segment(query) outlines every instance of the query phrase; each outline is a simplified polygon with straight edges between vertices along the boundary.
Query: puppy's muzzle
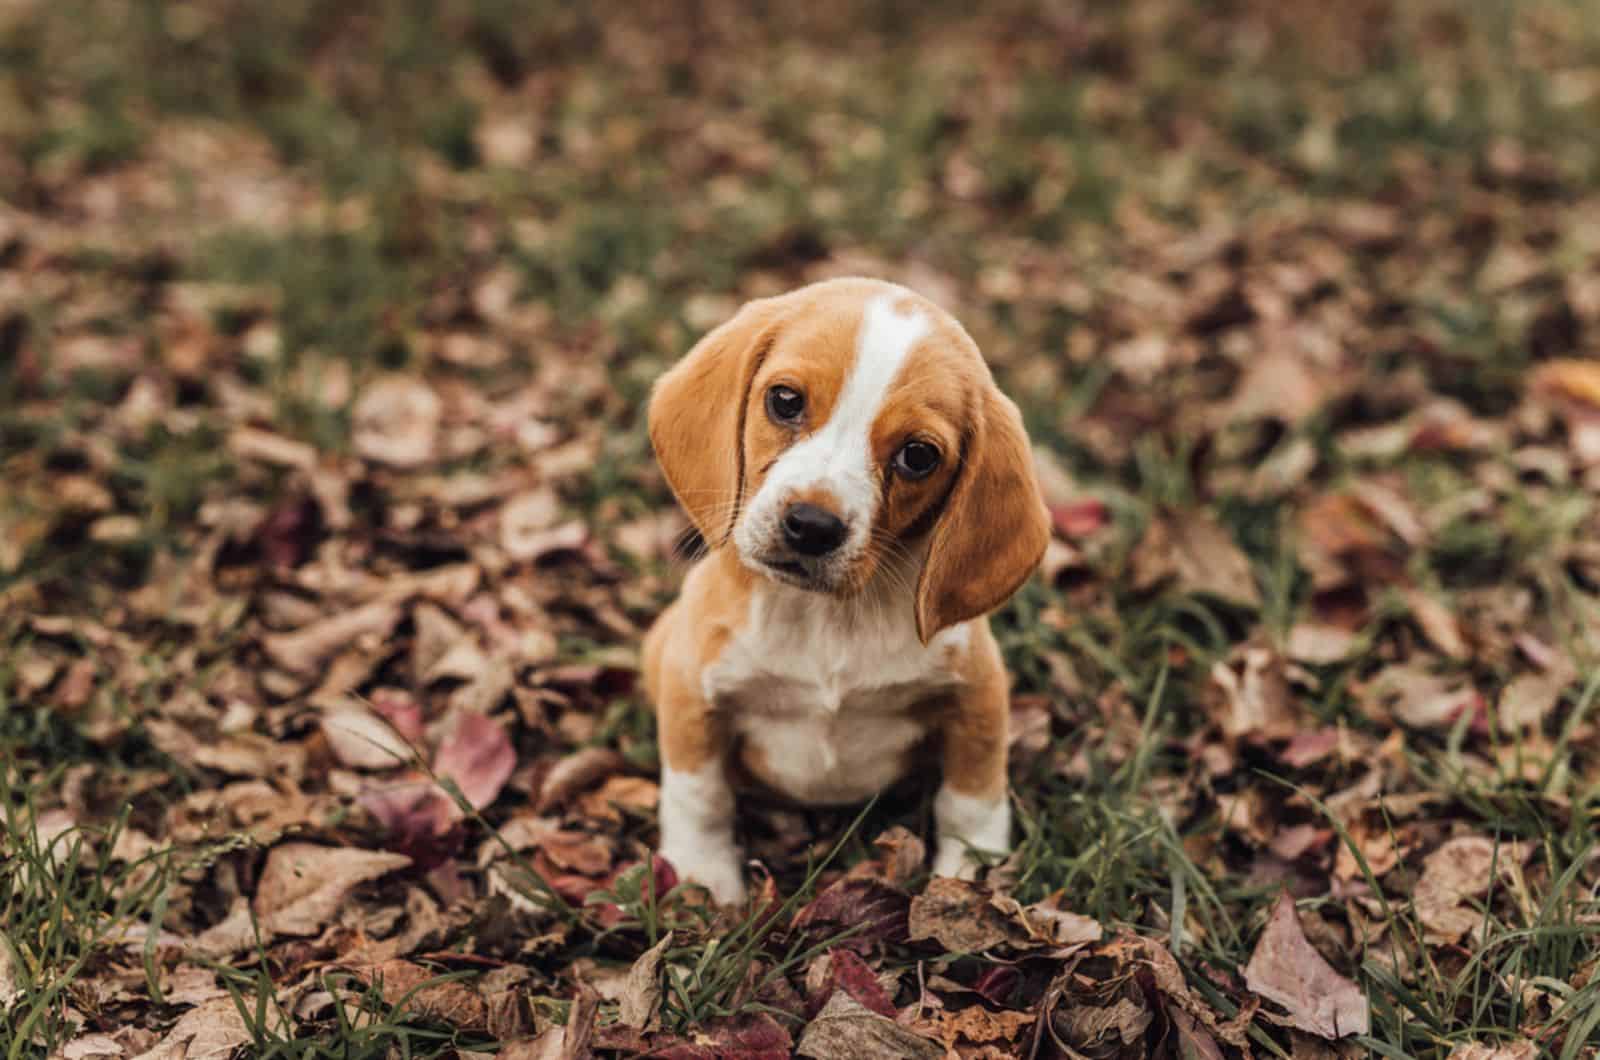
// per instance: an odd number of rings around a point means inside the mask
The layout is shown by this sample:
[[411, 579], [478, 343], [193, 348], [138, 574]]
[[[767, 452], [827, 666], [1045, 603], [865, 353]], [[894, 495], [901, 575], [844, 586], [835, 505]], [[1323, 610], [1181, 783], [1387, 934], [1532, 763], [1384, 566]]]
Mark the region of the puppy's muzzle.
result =
[[796, 503], [787, 507], [781, 519], [781, 529], [785, 545], [796, 554], [811, 558], [819, 558], [836, 551], [848, 536], [848, 525], [837, 516], [816, 505], [805, 503]]

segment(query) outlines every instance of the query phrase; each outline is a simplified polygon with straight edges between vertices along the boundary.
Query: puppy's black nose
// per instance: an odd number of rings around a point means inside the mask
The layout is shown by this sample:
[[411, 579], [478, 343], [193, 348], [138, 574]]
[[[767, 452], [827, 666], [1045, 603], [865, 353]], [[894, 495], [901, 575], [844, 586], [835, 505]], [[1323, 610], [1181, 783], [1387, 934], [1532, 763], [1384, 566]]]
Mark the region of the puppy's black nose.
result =
[[795, 552], [808, 556], [821, 556], [833, 551], [843, 542], [847, 534], [847, 526], [841, 519], [818, 506], [806, 503], [796, 503], [787, 508], [782, 519], [782, 529], [786, 543]]

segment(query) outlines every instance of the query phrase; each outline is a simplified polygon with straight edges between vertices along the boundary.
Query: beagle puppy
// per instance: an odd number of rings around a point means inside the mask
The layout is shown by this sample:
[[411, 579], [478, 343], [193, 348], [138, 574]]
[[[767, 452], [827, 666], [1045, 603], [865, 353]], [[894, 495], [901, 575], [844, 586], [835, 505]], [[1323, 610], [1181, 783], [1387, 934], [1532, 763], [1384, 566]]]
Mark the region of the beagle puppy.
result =
[[951, 315], [904, 287], [869, 279], [839, 279], [749, 303], [705, 337], [655, 385], [649, 409], [650, 438], [668, 482], [709, 548], [643, 642], [643, 680], [659, 718], [661, 756], [660, 851], [684, 877], [704, 885], [719, 903], [744, 899], [743, 863], [734, 839], [735, 788], [751, 780], [805, 805], [861, 802], [906, 774], [924, 748], [936, 748], [944, 770], [936, 801], [935, 874], [971, 876], [978, 868], [969, 851], [1003, 854], [1011, 849], [1007, 777], [1008, 678], [985, 616], [1025, 582], [1046, 549], [1050, 527], [1019, 412], [997, 388], [973, 340]]

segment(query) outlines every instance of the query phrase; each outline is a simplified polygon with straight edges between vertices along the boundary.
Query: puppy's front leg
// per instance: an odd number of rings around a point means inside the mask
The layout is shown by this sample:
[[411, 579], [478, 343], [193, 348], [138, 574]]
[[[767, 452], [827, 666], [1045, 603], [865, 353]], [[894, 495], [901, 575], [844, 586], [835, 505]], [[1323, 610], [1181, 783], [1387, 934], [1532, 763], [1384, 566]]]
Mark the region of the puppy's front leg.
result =
[[668, 675], [661, 690], [659, 707], [662, 765], [659, 812], [660, 852], [682, 876], [706, 887], [716, 901], [723, 904], [741, 904], [746, 894], [739, 851], [734, 840], [734, 794], [727, 778], [725, 755], [727, 743], [723, 726], [699, 696]]
[[972, 683], [958, 695], [952, 712], [943, 729], [943, 782], [934, 803], [937, 845], [932, 868], [935, 875], [974, 878], [979, 865], [970, 850], [1003, 856], [1011, 851], [1011, 816], [1007, 792], [1007, 762], [1009, 705], [1008, 681], [993, 640], [985, 627], [974, 649], [974, 673]]

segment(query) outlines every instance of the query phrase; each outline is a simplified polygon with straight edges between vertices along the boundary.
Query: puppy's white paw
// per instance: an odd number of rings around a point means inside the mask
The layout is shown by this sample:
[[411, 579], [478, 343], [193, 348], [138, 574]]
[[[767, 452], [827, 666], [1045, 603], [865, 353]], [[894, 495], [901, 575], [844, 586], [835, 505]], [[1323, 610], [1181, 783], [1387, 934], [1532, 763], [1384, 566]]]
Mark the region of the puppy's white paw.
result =
[[1011, 851], [1009, 801], [1004, 793], [988, 798], [961, 795], [945, 785], [935, 798], [935, 813], [938, 836], [937, 849], [932, 868], [935, 875], [975, 880], [982, 863], [973, 854], [974, 850], [1001, 857]]
[[932, 875], [970, 880], [976, 879], [980, 866], [978, 862], [970, 856], [966, 844], [952, 838], [947, 838], [939, 842], [932, 866]]
[[705, 850], [691, 851], [663, 849], [661, 853], [672, 865], [681, 879], [704, 886], [717, 903], [723, 905], [741, 905], [746, 899], [747, 893], [740, 864], [732, 850]]

